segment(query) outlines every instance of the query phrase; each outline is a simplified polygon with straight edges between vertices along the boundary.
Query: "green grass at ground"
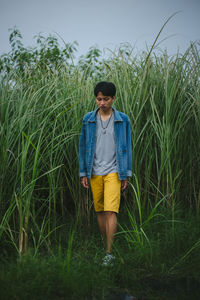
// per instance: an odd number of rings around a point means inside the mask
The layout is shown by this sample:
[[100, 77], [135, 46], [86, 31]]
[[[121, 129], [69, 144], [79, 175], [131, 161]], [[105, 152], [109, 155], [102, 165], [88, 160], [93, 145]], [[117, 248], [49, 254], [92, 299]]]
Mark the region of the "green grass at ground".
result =
[[130, 239], [130, 235], [125, 231], [121, 231], [120, 226], [132, 230], [131, 223], [126, 210], [126, 204], [122, 204], [121, 214], [118, 219], [120, 224], [113, 251], [116, 257], [115, 267], [102, 267], [101, 262], [105, 252], [101, 238], [98, 233], [95, 215], [91, 216], [89, 227], [84, 223], [80, 226], [74, 227], [72, 231], [67, 225], [65, 229], [62, 228], [56, 238], [51, 240], [51, 246], [47, 252], [44, 248], [34, 256], [31, 247], [27, 254], [20, 258], [8, 257], [1, 258], [0, 277], [0, 294], [2, 300], [13, 299], [32, 299], [36, 300], [43, 299], [61, 300], [74, 299], [117, 299], [121, 293], [128, 293], [139, 299], [177, 299], [197, 299], [200, 291], [200, 254], [199, 231], [200, 219], [191, 212], [176, 209], [176, 222], [172, 224], [169, 210], [162, 208], [159, 213], [148, 225], [145, 231], [147, 238], [142, 244]]

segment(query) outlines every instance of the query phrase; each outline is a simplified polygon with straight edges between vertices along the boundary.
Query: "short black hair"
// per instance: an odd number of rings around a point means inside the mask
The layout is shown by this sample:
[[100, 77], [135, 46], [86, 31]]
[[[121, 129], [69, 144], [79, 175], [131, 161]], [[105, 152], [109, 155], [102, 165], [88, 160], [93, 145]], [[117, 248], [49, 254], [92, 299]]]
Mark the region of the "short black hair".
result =
[[114, 97], [116, 93], [116, 89], [115, 85], [111, 82], [101, 81], [103, 82], [100, 82], [95, 86], [94, 91], [95, 96], [97, 97], [98, 93], [100, 92], [105, 96], [107, 96]]

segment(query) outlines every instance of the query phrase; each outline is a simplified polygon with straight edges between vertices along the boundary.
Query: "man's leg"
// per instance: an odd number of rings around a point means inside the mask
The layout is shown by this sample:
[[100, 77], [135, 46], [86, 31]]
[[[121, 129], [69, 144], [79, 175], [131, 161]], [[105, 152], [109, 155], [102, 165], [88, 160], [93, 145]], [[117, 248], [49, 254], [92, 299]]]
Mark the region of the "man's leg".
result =
[[119, 210], [120, 202], [121, 182], [118, 177], [118, 173], [111, 173], [107, 175], [106, 175], [104, 179], [104, 208], [106, 224], [106, 229], [107, 249], [107, 253], [111, 253], [111, 250], [112, 244], [114, 240], [114, 236], [116, 232], [117, 228], [117, 214]]
[[99, 230], [102, 236], [106, 238], [107, 246], [107, 253], [111, 253], [111, 250], [112, 244], [114, 240], [114, 234], [116, 233], [117, 225], [117, 217], [115, 212], [111, 212], [107, 211], [108, 212], [98, 212], [97, 214], [97, 218]]
[[[107, 253], [111, 253], [111, 247], [114, 240], [114, 234], [116, 233], [117, 225], [117, 218], [116, 213], [118, 212], [120, 201], [120, 197], [121, 181], [119, 181], [117, 173], [112, 173], [105, 176], [92, 176], [91, 181], [90, 180], [92, 190], [95, 209], [97, 213], [97, 218], [99, 230], [102, 236], [106, 238], [107, 244]], [[104, 204], [106, 199], [106, 205]], [[105, 209], [107, 211], [102, 211]]]
[[117, 217], [115, 212], [110, 211], [106, 211], [105, 213], [106, 227], [106, 231], [107, 249], [106, 253], [111, 253], [111, 248], [114, 240], [114, 236], [116, 232], [117, 228]]
[[102, 237], [106, 237], [106, 223], [104, 211], [104, 191], [103, 176], [99, 176], [93, 175], [90, 181], [93, 197], [94, 203], [94, 207], [97, 214], [97, 219], [99, 230], [102, 236]]
[[106, 222], [105, 213], [103, 212], [98, 212], [97, 214], [97, 218], [99, 230], [102, 236], [105, 237], [106, 237]]

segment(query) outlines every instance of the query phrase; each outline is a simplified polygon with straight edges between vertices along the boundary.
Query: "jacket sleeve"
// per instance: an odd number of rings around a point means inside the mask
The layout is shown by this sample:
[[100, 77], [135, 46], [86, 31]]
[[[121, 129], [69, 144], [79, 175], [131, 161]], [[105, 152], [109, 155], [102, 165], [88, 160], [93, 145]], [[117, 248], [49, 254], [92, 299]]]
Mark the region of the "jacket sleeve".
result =
[[83, 119], [82, 125], [80, 137], [79, 144], [79, 176], [82, 177], [87, 176], [86, 159], [86, 142], [85, 127], [85, 123]]
[[132, 151], [131, 134], [131, 130], [130, 121], [128, 118], [127, 125], [127, 177], [131, 177], [132, 175]]

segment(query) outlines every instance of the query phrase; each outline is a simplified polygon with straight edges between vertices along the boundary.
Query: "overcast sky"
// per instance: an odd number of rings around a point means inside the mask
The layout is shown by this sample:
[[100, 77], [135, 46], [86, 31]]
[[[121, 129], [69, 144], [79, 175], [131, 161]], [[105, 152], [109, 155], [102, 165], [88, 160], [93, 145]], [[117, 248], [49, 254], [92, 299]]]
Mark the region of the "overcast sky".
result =
[[178, 49], [183, 53], [188, 47], [191, 41], [200, 40], [200, 0], [55, 0], [0, 0], [0, 54], [10, 51], [8, 38], [9, 34], [8, 29], [16, 26], [22, 34], [25, 46], [34, 46], [35, 44], [33, 37], [40, 32], [47, 35], [56, 32], [67, 42], [77, 41], [79, 43], [77, 55], [85, 54], [91, 46], [96, 45], [102, 50], [107, 47], [113, 49], [122, 43], [128, 42], [135, 47], [135, 51], [146, 50], [146, 45], [151, 46], [155, 38], [165, 21], [175, 12], [180, 11], [166, 26], [159, 40], [168, 38], [159, 45], [162, 49], [167, 48], [170, 55], [176, 54]]

